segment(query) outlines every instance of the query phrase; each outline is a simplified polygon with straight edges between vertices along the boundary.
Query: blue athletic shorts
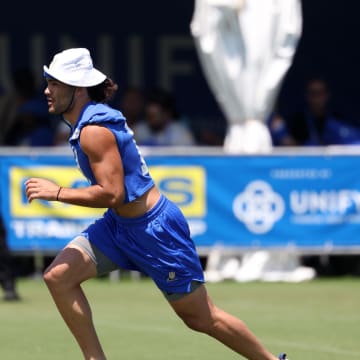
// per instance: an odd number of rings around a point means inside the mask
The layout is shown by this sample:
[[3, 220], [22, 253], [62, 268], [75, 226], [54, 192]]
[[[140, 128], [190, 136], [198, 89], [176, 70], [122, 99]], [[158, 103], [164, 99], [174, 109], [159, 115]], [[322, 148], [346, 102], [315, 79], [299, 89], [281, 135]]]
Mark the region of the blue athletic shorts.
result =
[[188, 293], [192, 291], [192, 283], [197, 282], [204, 283], [203, 270], [193, 241], [190, 236], [189, 228], [186, 220], [179, 208], [172, 202], [162, 195], [157, 204], [143, 216], [135, 218], [127, 218], [119, 216], [111, 209], [107, 210], [103, 216], [88, 227], [81, 235], [87, 238], [91, 244], [95, 245], [102, 253], [121, 268], [129, 270], [135, 270], [151, 277], [159, 288], [165, 293], [171, 294], [176, 293]]

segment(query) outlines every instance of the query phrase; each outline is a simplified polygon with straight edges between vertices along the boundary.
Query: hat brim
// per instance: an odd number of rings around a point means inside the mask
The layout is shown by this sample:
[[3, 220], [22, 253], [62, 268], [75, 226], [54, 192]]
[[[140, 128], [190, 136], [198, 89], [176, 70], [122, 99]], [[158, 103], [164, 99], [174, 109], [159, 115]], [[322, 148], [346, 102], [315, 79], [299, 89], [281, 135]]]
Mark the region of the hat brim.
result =
[[74, 78], [66, 74], [62, 73], [58, 73], [49, 69], [45, 64], [43, 67], [44, 77], [48, 77], [59, 81], [63, 83], [71, 86], [82, 87], [90, 87], [95, 86], [103, 82], [108, 77], [98, 70], [93, 67], [86, 75], [79, 79]]

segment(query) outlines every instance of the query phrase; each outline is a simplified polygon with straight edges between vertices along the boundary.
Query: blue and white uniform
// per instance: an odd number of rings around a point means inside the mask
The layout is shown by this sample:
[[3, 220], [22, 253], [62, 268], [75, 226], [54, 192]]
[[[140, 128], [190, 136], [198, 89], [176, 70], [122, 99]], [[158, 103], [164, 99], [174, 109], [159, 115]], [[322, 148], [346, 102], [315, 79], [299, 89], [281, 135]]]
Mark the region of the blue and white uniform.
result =
[[[91, 244], [120, 268], [139, 271], [151, 277], [160, 289], [166, 294], [187, 293], [191, 291], [193, 282], [204, 282], [202, 267], [193, 241], [190, 236], [189, 228], [186, 220], [178, 207], [162, 194], [160, 200], [150, 211], [140, 217], [132, 218], [121, 217], [112, 209], [108, 209], [103, 216], [88, 227], [81, 235], [87, 238]], [[122, 113], [108, 106], [108, 105], [90, 102], [85, 107], [80, 115], [76, 125], [71, 132], [69, 141], [77, 163], [82, 172], [91, 184], [97, 184], [86, 154], [82, 151], [80, 143], [80, 134], [83, 127], [90, 125], [101, 125], [110, 130], [115, 136], [123, 163], [125, 192], [125, 203], [133, 201], [154, 186], [154, 182], [134, 140], [132, 132], [128, 127]]]

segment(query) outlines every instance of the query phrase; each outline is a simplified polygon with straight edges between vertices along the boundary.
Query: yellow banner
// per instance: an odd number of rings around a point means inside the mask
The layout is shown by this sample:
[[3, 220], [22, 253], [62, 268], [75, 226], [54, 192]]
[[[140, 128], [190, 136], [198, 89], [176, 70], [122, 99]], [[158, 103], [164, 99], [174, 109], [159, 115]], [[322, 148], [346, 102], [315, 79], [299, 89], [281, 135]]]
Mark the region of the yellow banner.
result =
[[[12, 167], [9, 172], [10, 178], [10, 211], [13, 217], [33, 218], [37, 217], [84, 218], [95, 218], [101, 216], [105, 209], [98, 209], [76, 206], [54, 201], [47, 201], [37, 200], [29, 204], [24, 193], [24, 183], [28, 178], [33, 177], [46, 178], [60, 184], [64, 187], [85, 187], [88, 183], [76, 166], [72, 167], [66, 166], [43, 166], [35, 167], [33, 166], [28, 168], [24, 167]], [[181, 208], [185, 216], [190, 217], [204, 217], [206, 212], [205, 179], [205, 171], [203, 167], [197, 166], [154, 166], [149, 168], [151, 174], [160, 191]]]

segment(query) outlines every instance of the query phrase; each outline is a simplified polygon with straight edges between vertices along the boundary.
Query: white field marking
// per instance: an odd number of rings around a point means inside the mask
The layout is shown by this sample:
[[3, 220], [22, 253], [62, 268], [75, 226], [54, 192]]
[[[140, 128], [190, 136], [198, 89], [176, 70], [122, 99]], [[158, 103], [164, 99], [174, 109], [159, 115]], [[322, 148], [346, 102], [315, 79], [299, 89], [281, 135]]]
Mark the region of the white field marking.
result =
[[338, 355], [347, 356], [353, 357], [359, 359], [360, 357], [360, 351], [356, 351], [343, 349], [330, 346], [320, 346], [317, 344], [305, 343], [276, 341], [278, 340], [264, 339], [269, 343], [273, 345], [278, 346], [284, 348], [292, 348], [304, 350], [308, 350], [310, 352], [326, 353]]

